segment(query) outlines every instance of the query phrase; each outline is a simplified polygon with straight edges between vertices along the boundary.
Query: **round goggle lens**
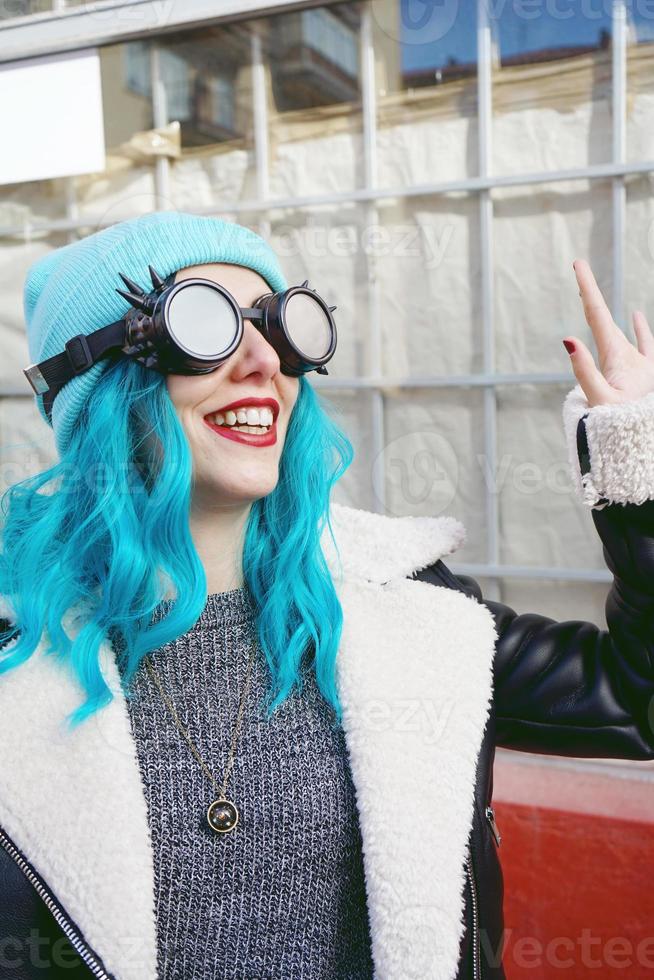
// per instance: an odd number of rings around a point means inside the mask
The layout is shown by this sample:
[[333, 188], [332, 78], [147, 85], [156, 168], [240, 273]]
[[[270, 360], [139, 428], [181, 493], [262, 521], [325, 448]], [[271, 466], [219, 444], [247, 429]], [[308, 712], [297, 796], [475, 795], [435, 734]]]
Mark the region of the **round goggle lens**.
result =
[[170, 301], [167, 312], [168, 328], [174, 339], [185, 350], [194, 354], [208, 357], [219, 356], [230, 347], [234, 340], [238, 329], [238, 320], [231, 304], [223, 294], [209, 286], [193, 284], [177, 292]]
[[284, 308], [285, 323], [289, 336], [296, 348], [309, 358], [319, 360], [327, 354], [330, 348], [332, 337], [332, 329], [328, 316], [319, 302], [307, 293], [294, 293], [288, 299]]

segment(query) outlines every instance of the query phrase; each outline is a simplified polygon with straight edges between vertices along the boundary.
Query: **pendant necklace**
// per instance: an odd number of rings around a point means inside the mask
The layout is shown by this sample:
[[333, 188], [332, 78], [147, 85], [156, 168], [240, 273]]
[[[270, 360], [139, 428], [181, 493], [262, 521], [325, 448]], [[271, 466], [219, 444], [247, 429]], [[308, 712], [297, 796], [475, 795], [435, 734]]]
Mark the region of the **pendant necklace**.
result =
[[248, 662], [246, 678], [240, 700], [236, 721], [232, 735], [227, 764], [221, 785], [219, 785], [199, 754], [188, 733], [182, 725], [174, 705], [164, 690], [160, 680], [149, 658], [145, 658], [146, 665], [178, 729], [186, 741], [192, 753], [206, 775], [218, 791], [217, 797], [209, 806], [207, 813], [207, 822], [212, 830], [219, 833], [226, 833], [232, 831], [238, 823], [239, 813], [235, 803], [226, 797], [226, 788], [233, 764], [236, 746], [241, 726], [245, 702], [249, 688], [255, 651], [255, 647], [252, 647]]

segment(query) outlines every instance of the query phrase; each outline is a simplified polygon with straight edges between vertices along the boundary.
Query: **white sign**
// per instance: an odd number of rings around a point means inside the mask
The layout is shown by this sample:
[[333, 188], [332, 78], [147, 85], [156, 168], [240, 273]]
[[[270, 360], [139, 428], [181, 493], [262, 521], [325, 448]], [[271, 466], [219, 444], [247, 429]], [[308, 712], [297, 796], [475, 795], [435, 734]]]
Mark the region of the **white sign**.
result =
[[105, 170], [105, 151], [100, 64], [97, 49], [85, 50], [40, 58], [0, 64], [0, 184], [14, 183], [101, 171]]

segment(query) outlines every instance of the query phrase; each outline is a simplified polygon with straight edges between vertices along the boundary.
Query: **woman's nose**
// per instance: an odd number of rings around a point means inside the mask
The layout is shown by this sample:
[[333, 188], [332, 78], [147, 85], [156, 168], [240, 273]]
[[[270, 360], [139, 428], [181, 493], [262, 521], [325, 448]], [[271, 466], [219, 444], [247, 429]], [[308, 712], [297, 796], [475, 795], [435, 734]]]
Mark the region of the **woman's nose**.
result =
[[245, 374], [255, 371], [270, 376], [279, 372], [281, 366], [279, 356], [260, 330], [250, 321], [245, 321], [242, 340], [234, 354], [234, 369]]

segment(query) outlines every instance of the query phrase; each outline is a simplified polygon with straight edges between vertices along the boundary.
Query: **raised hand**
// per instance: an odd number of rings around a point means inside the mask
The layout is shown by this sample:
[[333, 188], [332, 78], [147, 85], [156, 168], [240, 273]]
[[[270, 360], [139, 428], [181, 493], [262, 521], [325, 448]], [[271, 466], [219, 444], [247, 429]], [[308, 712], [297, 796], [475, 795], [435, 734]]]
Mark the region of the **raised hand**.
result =
[[591, 329], [598, 350], [599, 368], [595, 365], [593, 354], [580, 339], [573, 336], [562, 340], [568, 351], [575, 376], [585, 395], [590, 407], [602, 404], [614, 404], [639, 399], [654, 390], [654, 337], [644, 314], [637, 310], [633, 315], [633, 325], [637, 346], [633, 345], [620, 328], [615, 324], [588, 262], [578, 258], [573, 264], [586, 320]]

